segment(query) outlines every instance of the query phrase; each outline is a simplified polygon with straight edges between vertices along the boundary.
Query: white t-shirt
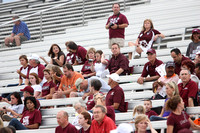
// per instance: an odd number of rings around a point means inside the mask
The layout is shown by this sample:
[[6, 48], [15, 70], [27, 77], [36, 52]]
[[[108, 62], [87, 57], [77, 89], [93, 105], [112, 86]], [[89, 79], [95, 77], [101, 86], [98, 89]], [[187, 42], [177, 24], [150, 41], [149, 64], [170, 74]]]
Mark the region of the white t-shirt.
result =
[[39, 85], [34, 85], [30, 86], [34, 89], [34, 93], [37, 91], [41, 92], [42, 91], [42, 87]]
[[110, 74], [109, 73], [108, 69], [104, 69], [106, 68], [106, 65], [101, 63], [95, 63], [94, 70], [95, 68], [96, 76], [98, 77], [103, 78], [107, 77], [105, 76]]
[[[20, 104], [18, 105], [12, 105], [7, 108], [9, 108], [15, 112], [19, 114], [22, 114], [24, 108], [24, 104]], [[13, 116], [11, 113], [12, 112], [8, 112], [7, 114]]]

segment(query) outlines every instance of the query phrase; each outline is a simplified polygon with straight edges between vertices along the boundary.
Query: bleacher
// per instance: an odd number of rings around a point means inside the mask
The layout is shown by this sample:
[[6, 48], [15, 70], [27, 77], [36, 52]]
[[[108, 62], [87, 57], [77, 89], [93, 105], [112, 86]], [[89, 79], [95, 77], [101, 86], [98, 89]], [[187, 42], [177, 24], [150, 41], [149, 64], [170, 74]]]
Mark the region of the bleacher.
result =
[[[171, 48], [178, 47], [184, 55], [187, 47], [190, 41], [189, 39], [192, 28], [200, 28], [200, 16], [199, 12], [200, 1], [192, 0], [187, 0], [183, 1], [177, 0], [126, 0], [126, 6], [123, 5], [124, 0], [115, 0], [111, 1], [107, 0], [85, 0], [84, 24], [82, 18], [83, 1], [79, 0], [65, 1], [67, 0], [53, 1], [49, 1], [43, 2], [39, 0], [29, 0], [27, 1], [14, 2], [5, 4], [0, 4], [0, 32], [0, 43], [3, 45], [4, 37], [10, 34], [13, 24], [11, 23], [2, 26], [2, 24], [12, 20], [11, 16], [14, 14], [19, 14], [28, 25], [31, 35], [31, 40], [24, 43], [19, 47], [9, 48], [0, 48], [0, 94], [16, 91], [21, 91], [19, 90], [25, 86], [9, 87], [5, 87], [6, 85], [18, 82], [18, 75], [15, 71], [21, 67], [18, 58], [21, 54], [31, 55], [29, 53], [35, 53], [46, 58], [47, 60], [51, 59], [46, 55], [52, 43], [55, 43], [59, 45], [66, 55], [65, 42], [71, 40], [83, 46], [87, 49], [91, 47], [103, 50], [103, 51], [108, 59], [111, 54], [107, 44], [108, 40], [108, 32], [105, 28], [105, 24], [107, 20], [108, 16], [112, 14], [111, 6], [113, 2], [119, 2], [121, 5], [121, 12], [127, 16], [129, 23], [129, 25], [125, 33], [125, 48], [120, 49], [122, 53], [127, 53], [132, 51], [132, 49], [126, 47], [129, 41], [135, 41], [141, 29], [144, 19], [148, 18], [152, 19], [155, 28], [166, 36], [160, 44], [155, 44], [153, 48], [156, 48], [158, 59], [162, 60], [164, 63], [172, 59], [170, 55]], [[144, 65], [147, 61], [146, 55], [144, 52], [140, 59], [130, 60], [129, 66], [134, 66], [134, 75], [120, 76], [121, 86], [125, 93], [125, 99], [129, 104], [129, 112], [116, 114], [116, 123], [118, 124], [122, 122], [132, 120], [132, 115], [131, 111], [135, 105], [142, 104], [142, 100], [145, 98], [150, 98], [153, 94], [151, 89], [152, 85], [152, 82], [147, 82], [142, 85], [136, 83], [137, 79], [140, 75]], [[58, 108], [59, 105], [71, 105], [75, 101], [81, 100], [78, 98], [70, 98], [68, 99], [44, 100], [41, 101], [41, 107], [50, 106], [56, 107], [54, 109], [42, 109], [43, 122], [41, 126], [41, 129], [28, 131], [16, 131], [21, 133], [26, 132], [54, 132], [55, 128], [57, 124], [55, 116], [58, 111], [62, 109], [68, 111], [70, 114], [70, 122], [74, 119], [75, 110], [71, 107]], [[40, 41], [40, 15], [30, 15], [43, 10], [49, 10], [42, 13], [43, 18], [42, 21], [42, 41]], [[157, 129], [162, 129], [162, 133], [166, 127], [166, 121], [152, 123], [153, 127]], [[153, 106], [155, 107], [163, 105], [163, 100], [159, 101], [153, 101]], [[82, 65], [74, 66], [75, 71], [81, 71]], [[0, 106], [7, 106], [7, 104], [1, 101]], [[65, 5], [51, 9], [50, 11], [49, 9], [63, 4]], [[29, 15], [31, 17], [24, 17]], [[41, 63], [45, 63], [42, 60]]]

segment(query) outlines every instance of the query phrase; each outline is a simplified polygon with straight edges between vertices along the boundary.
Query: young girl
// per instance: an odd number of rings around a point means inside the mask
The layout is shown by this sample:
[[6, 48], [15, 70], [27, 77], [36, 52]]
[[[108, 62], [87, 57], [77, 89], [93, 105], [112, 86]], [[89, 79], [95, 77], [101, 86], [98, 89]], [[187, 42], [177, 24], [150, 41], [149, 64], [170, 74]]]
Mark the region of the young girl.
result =
[[87, 60], [84, 64], [82, 68], [81, 73], [82, 74], [84, 78], [88, 78], [95, 75], [96, 73], [97, 72], [92, 72], [92, 70], [91, 69], [96, 61], [95, 60], [95, 54], [96, 50], [94, 48], [90, 48], [87, 52], [86, 58]]
[[44, 78], [45, 77], [47, 81], [43, 84], [42, 88], [42, 92], [38, 98], [48, 99], [52, 99], [53, 93], [55, 92], [55, 88], [56, 86], [53, 82], [52, 78], [50, 74], [50, 70], [49, 69], [45, 69], [43, 70], [44, 74]]
[[90, 133], [91, 119], [91, 117], [89, 113], [87, 112], [83, 112], [79, 114], [79, 118], [78, 123], [83, 127], [77, 132], [82, 133]]
[[134, 121], [136, 117], [140, 114], [145, 114], [146, 110], [145, 112], [145, 107], [142, 105], [138, 105], [134, 107], [133, 112], [133, 121]]
[[[153, 42], [157, 40], [158, 37], [164, 38], [165, 36], [158, 31], [154, 29], [153, 22], [149, 19], [145, 19], [143, 25], [142, 30], [137, 39], [135, 43], [131, 42], [128, 43], [129, 46], [135, 46], [136, 48], [134, 53], [133, 54], [135, 55], [135, 59], [136, 58], [140, 57], [142, 52], [145, 52], [146, 53], [148, 49], [152, 48], [153, 44]], [[132, 59], [132, 53], [129, 53], [129, 59]]]
[[35, 98], [39, 98], [39, 96], [42, 90], [42, 88], [39, 84], [39, 78], [37, 74], [35, 73], [30, 73], [29, 76], [29, 84], [34, 90], [34, 96]]
[[52, 58], [51, 59], [50, 62], [47, 62], [43, 57], [39, 57], [47, 64], [45, 65], [51, 64], [56, 65], [61, 67], [62, 66], [65, 64], [65, 56], [63, 52], [62, 52], [60, 47], [58, 47], [60, 46], [56, 44], [52, 44], [52, 47], [51, 45], [50, 49], [48, 53], [48, 56]]
[[107, 69], [105, 69], [108, 63], [108, 60], [105, 60], [104, 57], [102, 50], [97, 50], [95, 54], [96, 60], [96, 61], [92, 68], [91, 67], [92, 72], [96, 72], [96, 76], [102, 78], [106, 77], [106, 75], [109, 75], [109, 70]]

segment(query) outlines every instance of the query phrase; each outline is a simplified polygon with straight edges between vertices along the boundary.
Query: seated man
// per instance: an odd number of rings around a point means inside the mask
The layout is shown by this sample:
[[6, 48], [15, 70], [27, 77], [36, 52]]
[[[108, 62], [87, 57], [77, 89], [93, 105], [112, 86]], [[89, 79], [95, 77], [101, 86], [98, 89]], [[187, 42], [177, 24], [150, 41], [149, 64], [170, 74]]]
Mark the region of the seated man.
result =
[[171, 50], [171, 57], [173, 58], [175, 65], [175, 72], [178, 76], [180, 73], [181, 69], [181, 65], [184, 60], [186, 60], [190, 59], [181, 54], [181, 51], [177, 48], [175, 48]]
[[74, 54], [76, 59], [75, 58], [75, 63], [72, 65], [75, 65], [84, 64], [87, 59], [86, 58], [87, 50], [83, 47], [78, 45], [74, 42], [73, 41], [69, 41], [66, 46], [69, 52], [73, 54]]
[[112, 53], [112, 56], [109, 62], [107, 67], [111, 74], [113, 73], [117, 73], [119, 75], [123, 75], [130, 74], [129, 62], [127, 58], [121, 53], [120, 52], [120, 48], [119, 44], [115, 43], [113, 44], [112, 45], [111, 49]]
[[58, 98], [62, 98], [69, 97], [69, 94], [72, 92], [81, 91], [80, 89], [76, 88], [75, 83], [78, 78], [82, 78], [83, 80], [83, 76], [79, 73], [74, 71], [73, 67], [71, 67], [73, 66], [69, 64], [65, 64], [64, 66], [63, 64], [63, 69], [64, 75], [61, 80], [61, 82], [59, 86], [58, 91], [55, 91], [57, 92], [53, 94], [53, 99]]
[[90, 128], [90, 133], [109, 133], [111, 130], [116, 129], [116, 126], [112, 119], [110, 119], [110, 118], [106, 116], [106, 108], [104, 106], [100, 105], [96, 105], [94, 108], [93, 112], [94, 120], [93, 119], [92, 124]]
[[76, 133], [77, 131], [77, 129], [73, 125], [69, 123], [68, 118], [68, 113], [64, 111], [59, 111], [56, 118], [57, 118], [57, 122], [59, 126], [56, 127], [55, 132], [56, 133]]
[[191, 74], [189, 70], [186, 69], [184, 70], [185, 69], [181, 70], [180, 74], [180, 78], [182, 81], [183, 82], [178, 84], [179, 93], [181, 97], [182, 98], [184, 103], [186, 107], [193, 107], [195, 104], [195, 106], [198, 105], [198, 96], [197, 98], [198, 87], [196, 83], [190, 79]]
[[[26, 23], [20, 20], [16, 20], [16, 19], [19, 19], [19, 16], [13, 16], [12, 20], [15, 20], [17, 21], [14, 21], [15, 25], [14, 24], [12, 32], [10, 36], [5, 38], [5, 44], [7, 47], [14, 46], [20, 46], [22, 42], [30, 39], [30, 35], [29, 30]], [[9, 44], [12, 43], [12, 45]]]
[[[147, 54], [146, 52], [149, 62], [147, 62], [144, 66], [141, 77], [139, 77], [137, 81], [139, 84], [143, 84], [146, 81], [151, 81], [156, 80], [161, 76], [157, 73], [159, 72], [156, 72], [156, 67], [157, 67], [162, 64], [164, 63], [162, 61], [157, 59], [156, 56], [156, 51], [154, 49], [151, 49], [147, 50]], [[146, 77], [149, 75], [151, 77]]]
[[128, 111], [126, 109], [126, 107], [125, 98], [123, 89], [119, 86], [118, 81], [119, 83], [119, 75], [115, 73], [114, 73], [110, 75], [107, 75], [108, 78], [109, 76], [108, 85], [110, 85], [111, 89], [107, 94], [106, 97], [106, 106], [110, 106], [114, 107], [115, 111], [115, 113], [124, 112]]
[[175, 74], [175, 66], [174, 62], [170, 61], [169, 60], [166, 64], [165, 68], [166, 72], [166, 75], [165, 76], [161, 76], [158, 80], [153, 83], [153, 91], [155, 94], [152, 99], [165, 99], [166, 97], [166, 91], [165, 86], [166, 88], [165, 84], [171, 81], [175, 81], [173, 82], [178, 83], [179, 78], [177, 74]]
[[111, 89], [109, 85], [102, 79], [98, 77], [94, 76], [91, 76], [93, 77], [87, 79], [83, 79], [81, 78], [77, 79], [75, 84], [77, 89], [82, 90], [84, 91], [80, 92], [72, 92], [70, 93], [70, 97], [82, 97], [84, 99], [91, 94], [90, 91], [89, 87], [91, 83], [92, 80], [98, 80], [100, 81], [102, 85], [100, 89], [100, 90], [102, 93], [106, 93]]

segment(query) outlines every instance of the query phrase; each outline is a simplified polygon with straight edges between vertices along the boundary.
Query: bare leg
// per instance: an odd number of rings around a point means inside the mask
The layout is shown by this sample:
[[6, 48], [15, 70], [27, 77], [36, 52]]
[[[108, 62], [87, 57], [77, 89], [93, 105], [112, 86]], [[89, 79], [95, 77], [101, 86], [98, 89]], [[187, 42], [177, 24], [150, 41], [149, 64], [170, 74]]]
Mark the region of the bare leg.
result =
[[5, 46], [9, 47], [10, 45], [8, 44], [13, 43], [14, 39], [14, 37], [8, 36], [10, 37], [6, 37], [4, 41], [5, 42]]
[[21, 44], [20, 40], [20, 36], [16, 36], [18, 35], [14, 36], [15, 41], [16, 45], [16, 46], [20, 46]]
[[[134, 50], [132, 54], [132, 52], [128, 53], [129, 57], [129, 60], [133, 59], [132, 56], [133, 54], [134, 56], [135, 52]], [[128, 42], [128, 46], [130, 47], [135, 46], [136, 48], [136, 44], [132, 42]]]

